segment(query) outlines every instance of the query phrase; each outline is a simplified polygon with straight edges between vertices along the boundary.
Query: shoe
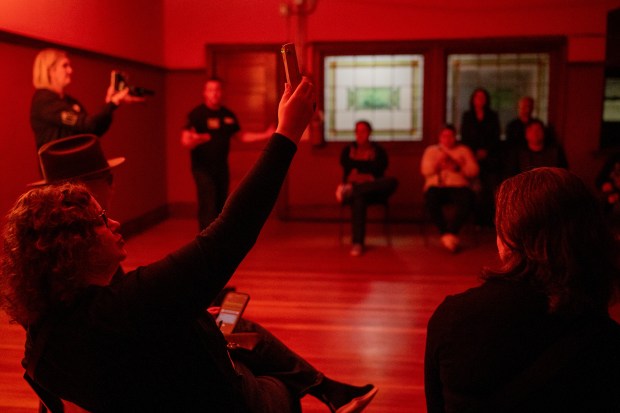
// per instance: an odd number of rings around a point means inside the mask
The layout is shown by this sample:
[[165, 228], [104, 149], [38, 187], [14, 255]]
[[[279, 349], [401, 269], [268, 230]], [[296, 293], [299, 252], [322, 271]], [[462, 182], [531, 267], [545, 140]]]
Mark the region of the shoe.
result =
[[352, 186], [349, 182], [345, 184], [341, 184], [337, 187], [335, 195], [338, 202], [342, 203], [346, 202], [349, 198], [351, 194], [352, 190]]
[[443, 246], [451, 252], [454, 253], [458, 252], [460, 246], [460, 242], [459, 238], [455, 235], [450, 233], [446, 233], [441, 236], [441, 242]]
[[368, 385], [363, 388], [368, 390], [366, 393], [360, 396], [354, 398], [350, 401], [336, 410], [335, 413], [358, 413], [363, 411], [370, 403], [376, 394], [377, 394], [378, 390], [374, 385]]
[[324, 393], [312, 394], [329, 407], [330, 413], [358, 413], [363, 411], [370, 403], [379, 390], [375, 386], [371, 384], [361, 387], [340, 384], [340, 397], [333, 395], [331, 396], [340, 400], [333, 403]]
[[350, 255], [354, 257], [357, 257], [362, 255], [364, 251], [363, 246], [362, 244], [356, 244], [358, 243], [354, 244], [353, 245], [350, 251]]

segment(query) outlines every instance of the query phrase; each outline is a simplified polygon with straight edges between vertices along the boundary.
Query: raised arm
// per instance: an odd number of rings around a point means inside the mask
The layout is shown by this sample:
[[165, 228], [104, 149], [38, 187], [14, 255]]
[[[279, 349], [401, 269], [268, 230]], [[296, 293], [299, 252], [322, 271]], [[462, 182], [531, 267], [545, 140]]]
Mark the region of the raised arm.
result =
[[301, 136], [313, 113], [314, 87], [305, 79], [292, 94], [288, 86], [279, 105], [279, 123], [276, 132], [268, 142], [261, 156], [234, 193], [230, 196], [221, 215], [192, 242], [162, 260], [128, 274], [128, 279], [119, 288], [140, 297], [133, 310], [144, 313], [165, 311], [164, 306], [175, 311], [199, 311], [211, 301], [229, 280], [235, 270], [254, 244], [274, 205]]

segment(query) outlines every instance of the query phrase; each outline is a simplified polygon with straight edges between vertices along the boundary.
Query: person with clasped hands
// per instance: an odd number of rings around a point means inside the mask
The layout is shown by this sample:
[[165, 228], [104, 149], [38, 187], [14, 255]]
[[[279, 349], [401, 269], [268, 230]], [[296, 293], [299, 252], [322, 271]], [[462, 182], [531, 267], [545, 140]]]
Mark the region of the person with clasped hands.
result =
[[127, 254], [118, 222], [108, 217], [105, 211], [83, 186], [70, 183], [33, 189], [22, 195], [9, 213], [4, 233], [0, 284], [2, 308], [28, 331], [23, 364], [32, 380], [55, 395], [90, 411], [103, 412], [280, 412], [299, 411], [299, 398], [309, 393], [327, 404], [331, 412], [361, 412], [378, 390], [372, 385], [356, 387], [329, 379], [255, 323], [249, 326], [262, 337], [253, 350], [231, 349], [212, 316], [204, 310], [227, 283], [256, 240], [275, 203], [300, 138], [312, 115], [315, 96], [313, 85], [305, 78], [294, 92], [287, 86], [279, 106], [279, 125], [254, 166], [230, 198], [218, 219], [189, 243], [160, 260], [132, 271], [113, 281], [112, 277]]
[[[442, 245], [451, 252], [457, 252], [461, 246], [458, 234], [466, 219], [471, 215], [474, 201], [473, 183], [479, 172], [479, 167], [470, 148], [457, 142], [455, 128], [449, 124], [443, 127], [439, 135], [439, 140], [437, 144], [427, 147], [422, 157], [421, 164], [421, 172], [425, 180], [424, 189], [425, 206], [432, 221], [440, 232]], [[447, 217], [443, 207], [449, 204], [455, 207], [454, 217]]]
[[65, 89], [72, 81], [73, 68], [65, 51], [49, 48], [41, 51], [36, 56], [33, 69], [33, 84], [36, 89], [31, 101], [30, 123], [35, 136], [36, 148], [40, 148], [45, 144], [55, 140], [79, 134], [94, 134], [100, 137], [108, 130], [112, 122], [113, 112], [123, 103], [143, 102], [144, 98], [130, 95], [130, 89], [127, 87], [117, 92], [112, 84], [108, 87], [105, 98], [105, 104], [99, 113], [88, 114], [85, 107], [76, 99], [66, 93]]

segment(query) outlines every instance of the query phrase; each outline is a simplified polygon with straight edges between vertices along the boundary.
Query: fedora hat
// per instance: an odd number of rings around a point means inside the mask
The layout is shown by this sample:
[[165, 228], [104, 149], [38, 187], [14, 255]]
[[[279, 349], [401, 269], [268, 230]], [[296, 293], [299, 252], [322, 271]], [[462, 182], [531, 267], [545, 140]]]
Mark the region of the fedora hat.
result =
[[44, 145], [39, 149], [38, 153], [43, 179], [39, 181], [29, 184], [29, 186], [40, 186], [78, 179], [85, 179], [113, 168], [125, 162], [124, 156], [111, 159], [105, 159], [99, 139], [95, 134], [81, 134], [53, 141]]

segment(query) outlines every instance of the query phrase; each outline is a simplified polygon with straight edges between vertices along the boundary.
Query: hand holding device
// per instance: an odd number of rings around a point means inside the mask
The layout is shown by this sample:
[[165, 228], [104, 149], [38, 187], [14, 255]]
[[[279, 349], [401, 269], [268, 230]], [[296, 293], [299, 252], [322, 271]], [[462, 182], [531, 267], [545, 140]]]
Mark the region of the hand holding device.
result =
[[221, 332], [226, 335], [231, 334], [242, 315], [250, 298], [248, 294], [235, 292], [229, 292], [224, 299], [221, 306], [220, 311], [216, 319], [216, 323], [220, 329]]
[[129, 88], [129, 95], [137, 97], [150, 96], [155, 94], [155, 92], [149, 89], [143, 87], [129, 86], [128, 81], [127, 82], [128, 77], [126, 73], [114, 69], [111, 73], [111, 86], [115, 92], [119, 92], [125, 90], [123, 89]]

